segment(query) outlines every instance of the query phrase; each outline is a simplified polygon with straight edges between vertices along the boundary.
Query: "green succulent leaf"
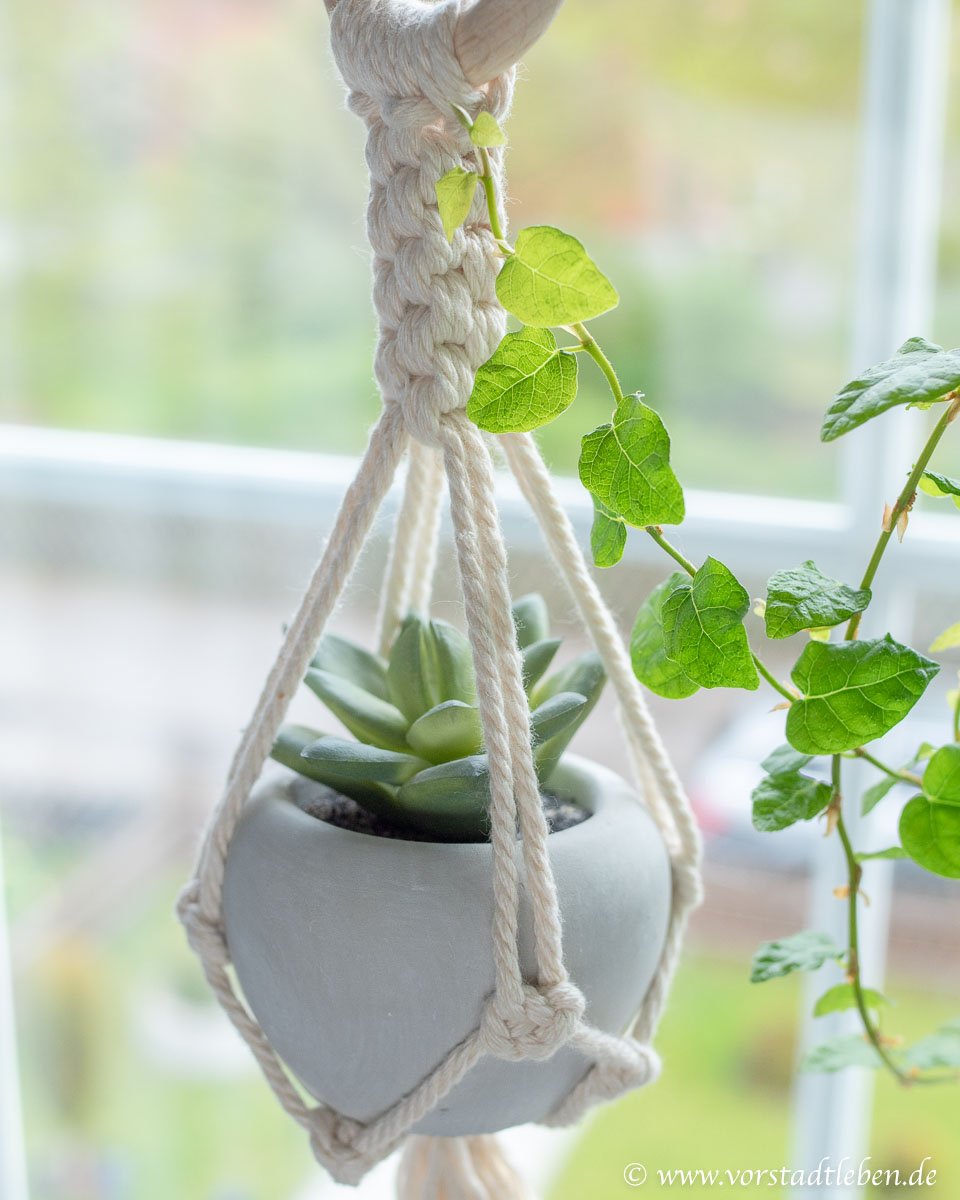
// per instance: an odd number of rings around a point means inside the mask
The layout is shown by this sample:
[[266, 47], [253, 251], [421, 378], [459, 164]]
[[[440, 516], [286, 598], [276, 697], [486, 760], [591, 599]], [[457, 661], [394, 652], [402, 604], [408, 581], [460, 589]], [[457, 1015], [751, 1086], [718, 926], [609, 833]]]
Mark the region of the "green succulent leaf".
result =
[[[813, 1012], [814, 1017], [820, 1017], [836, 1012], [844, 1011], [857, 1007], [856, 991], [851, 983], [843, 983], [831, 987], [817, 999]], [[875, 989], [863, 988], [863, 997], [868, 1008], [876, 1010], [891, 1003], [884, 995]]]
[[521, 230], [517, 237], [513, 254], [506, 260], [496, 280], [496, 294], [502, 305], [525, 325], [537, 327], [566, 326], [594, 318], [614, 307], [620, 299], [611, 282], [600, 271], [576, 238], [552, 226], [533, 226]]
[[791, 704], [786, 721], [787, 738], [792, 746], [804, 753], [831, 754], [851, 750], [888, 732], [907, 715], [938, 671], [937, 664], [888, 636], [880, 639], [835, 643], [808, 642], [791, 674], [803, 697]]
[[524, 688], [528, 695], [549, 668], [561, 643], [561, 638], [549, 638], [530, 644], [521, 651], [522, 659], [522, 675]]
[[591, 551], [594, 563], [598, 568], [606, 568], [616, 565], [622, 558], [627, 540], [627, 530], [624, 521], [603, 504], [596, 496], [592, 496], [594, 515], [590, 537]]
[[901, 346], [894, 356], [865, 371], [836, 394], [827, 411], [821, 431], [821, 439], [825, 442], [833, 440], [897, 405], [912, 404], [926, 404], [946, 399], [948, 394], [960, 385], [960, 349], [947, 351], [923, 338], [911, 338]]
[[794, 774], [810, 763], [814, 756], [807, 754], [801, 754], [788, 744], [782, 744], [769, 753], [761, 763], [762, 768], [771, 776], [783, 774]]
[[550, 630], [548, 609], [542, 596], [537, 593], [531, 593], [517, 599], [513, 604], [512, 612], [518, 645], [522, 651], [535, 642], [540, 642], [548, 639]]
[[406, 733], [409, 722], [401, 711], [392, 704], [366, 691], [357, 685], [330, 672], [311, 668], [306, 673], [305, 682], [356, 738], [363, 742], [402, 752], [407, 751]]
[[862, 862], [873, 860], [901, 860], [909, 857], [904, 849], [899, 846], [893, 846], [881, 850], [869, 852], [859, 852], [854, 855], [855, 861]]
[[302, 757], [302, 750], [323, 736], [317, 730], [297, 725], [283, 725], [280, 730], [270, 756], [285, 766], [310, 779], [328, 786], [343, 795], [350, 797], [371, 813], [392, 820], [396, 818], [394, 807], [394, 789], [370, 780], [349, 778], [331, 770], [329, 764], [318, 761], [311, 761]]
[[341, 779], [354, 779], [392, 785], [400, 785], [430, 764], [423, 759], [409, 754], [384, 749], [364, 743], [328, 735], [322, 735], [306, 745], [301, 752], [301, 757], [313, 763], [321, 763], [327, 766], [331, 774]]
[[852, 1067], [876, 1069], [882, 1067], [883, 1063], [875, 1048], [861, 1035], [839, 1035], [810, 1049], [801, 1062], [800, 1071], [806, 1073], [832, 1073]]
[[492, 355], [477, 371], [472, 391], [467, 403], [467, 415], [479, 428], [493, 433], [528, 432], [552, 421], [572, 403], [577, 393], [577, 360], [575, 355], [558, 347], [555, 337], [549, 329], [525, 327], [518, 331], [506, 334]]
[[387, 675], [392, 701], [411, 722], [446, 700], [455, 699], [471, 705], [475, 698], [475, 683], [469, 643], [464, 635], [446, 621], [427, 620], [412, 611], [404, 621], [391, 649]]
[[960, 481], [934, 471], [925, 471], [919, 483], [919, 489], [935, 498], [944, 498], [949, 496], [953, 501], [954, 505], [960, 508]]
[[632, 526], [679, 524], [684, 520], [685, 510], [683, 491], [669, 463], [670, 438], [659, 415], [641, 401], [639, 393], [626, 396], [617, 407], [611, 423], [601, 425], [582, 439], [578, 474], [588, 491], [612, 513]]
[[487, 755], [479, 754], [440, 764], [423, 770], [400, 788], [396, 797], [396, 804], [410, 825], [447, 838], [468, 841], [484, 841], [489, 836], [489, 777]]
[[315, 669], [324, 670], [354, 683], [371, 694], [383, 700], [390, 700], [385, 665], [381, 659], [360, 645], [333, 634], [326, 634], [321, 638], [310, 666]]
[[798, 970], [811, 971], [819, 969], [826, 961], [838, 959], [842, 953], [829, 935], [813, 931], [804, 931], [787, 937], [762, 944], [755, 953], [752, 966], [751, 982], [763, 982], [773, 978], [784, 976]]
[[759, 686], [759, 679], [742, 621], [749, 607], [749, 595], [726, 566], [709, 556], [692, 579], [677, 586], [663, 602], [662, 613], [665, 653], [694, 681], [704, 687], [734, 687], [755, 691]]
[[668, 699], [678, 699], [690, 696], [699, 689], [699, 685], [688, 676], [680, 665], [666, 655], [662, 616], [663, 604], [670, 594], [688, 581], [688, 576], [679, 572], [674, 572], [651, 592], [638, 611], [631, 635], [630, 648], [632, 666], [637, 679], [655, 693]]
[[767, 775], [752, 792], [752, 822], [755, 828], [761, 831], [780, 831], [800, 821], [813, 819], [826, 808], [832, 798], [830, 785], [803, 775], [798, 771]]
[[483, 738], [481, 719], [477, 708], [457, 700], [447, 700], [431, 709], [414, 721], [407, 732], [407, 740], [412, 750], [423, 758], [434, 764], [477, 754], [481, 751]]
[[930, 872], [950, 878], [960, 878], [960, 745], [950, 744], [938, 749], [929, 760], [923, 776], [923, 793], [910, 800], [902, 811], [899, 826], [901, 842], [909, 857]]
[[942, 632], [929, 647], [930, 652], [938, 652], [960, 646], [960, 622], [952, 625]]
[[457, 165], [438, 180], [435, 188], [439, 213], [447, 239], [452, 242], [454, 233], [466, 219], [470, 212], [479, 178], [477, 174]]
[[853, 589], [821, 573], [812, 560], [807, 560], [798, 568], [777, 571], [768, 581], [765, 611], [765, 626], [767, 636], [773, 639], [785, 638], [805, 630], [817, 630], [838, 625], [857, 613], [864, 611], [870, 603], [871, 593], [869, 589]]
[[580, 717], [587, 705], [587, 698], [579, 693], [569, 692], [561, 692], [552, 696], [534, 709], [531, 713], [531, 732], [537, 745], [547, 744], [551, 739], [567, 730], [572, 725], [580, 723]]
[[548, 738], [541, 729], [539, 735], [541, 739], [534, 752], [541, 780], [546, 782], [575, 733], [597, 703], [606, 679], [604, 667], [598, 653], [591, 651], [574, 660], [539, 683], [531, 694], [531, 708], [536, 712], [553, 698], [566, 693], [572, 693], [584, 697], [587, 701], [572, 721], [559, 732]]
[[470, 140], [474, 145], [487, 148], [505, 145], [508, 140], [496, 120], [489, 111], [481, 110], [478, 114], [469, 131]]

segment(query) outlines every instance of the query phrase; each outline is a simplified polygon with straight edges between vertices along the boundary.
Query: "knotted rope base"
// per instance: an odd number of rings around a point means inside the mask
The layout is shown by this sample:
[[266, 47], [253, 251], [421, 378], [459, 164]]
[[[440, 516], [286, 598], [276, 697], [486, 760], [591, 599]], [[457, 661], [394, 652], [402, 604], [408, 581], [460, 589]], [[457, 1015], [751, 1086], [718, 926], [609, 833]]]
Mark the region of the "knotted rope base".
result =
[[[502, 119], [509, 105], [513, 80], [505, 75], [478, 92], [464, 78], [450, 47], [457, 4], [424, 5], [410, 0], [340, 0], [332, 19], [334, 53], [349, 89], [349, 105], [367, 123], [371, 192], [368, 216], [380, 334], [375, 365], [385, 407], [231, 765], [226, 789], [206, 831], [194, 878], [181, 895], [179, 913], [212, 989], [252, 1051], [283, 1108], [308, 1131], [315, 1156], [340, 1182], [357, 1183], [484, 1055], [541, 1060], [570, 1045], [594, 1064], [547, 1122], [569, 1124], [591, 1105], [653, 1080], [660, 1064], [650, 1045], [678, 954], [687, 915], [699, 898], [699, 840], [685, 795], [657, 733], [610, 613], [603, 603], [535, 444], [528, 435], [506, 435], [498, 439], [608, 672], [646, 800], [663, 834], [672, 863], [674, 902], [661, 964], [627, 1037], [612, 1037], [583, 1022], [584, 998], [564, 967], [560, 919], [532, 750], [528, 708], [511, 613], [507, 558], [496, 508], [491, 448], [463, 411], [476, 369], [492, 353], [506, 326], [495, 297], [496, 251], [480, 203], [449, 244], [436, 209], [434, 184], [453, 164], [477, 165], [466, 133], [451, 116], [453, 101], [474, 112], [481, 105]], [[428, 606], [444, 477], [449, 487], [456, 550], [489, 769], [494, 908], [495, 990], [487, 1001], [480, 1024], [411, 1092], [366, 1126], [305, 1099], [235, 989], [223, 924], [221, 896], [227, 847], [281, 724], [406, 450], [410, 463], [381, 609], [380, 647], [386, 649], [406, 608]], [[510, 1200], [525, 1193], [488, 1138], [414, 1140], [403, 1164], [406, 1196]], [[535, 934], [536, 982], [524, 980], [517, 953], [521, 887], [529, 894]], [[519, 827], [523, 875], [514, 855]]]

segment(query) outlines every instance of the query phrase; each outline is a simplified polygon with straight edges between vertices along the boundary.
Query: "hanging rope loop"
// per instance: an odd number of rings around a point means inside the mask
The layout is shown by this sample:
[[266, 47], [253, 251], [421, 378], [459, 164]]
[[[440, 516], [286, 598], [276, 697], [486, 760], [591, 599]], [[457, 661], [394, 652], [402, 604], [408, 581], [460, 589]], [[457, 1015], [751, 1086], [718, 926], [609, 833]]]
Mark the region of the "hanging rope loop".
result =
[[585, 1011], [585, 1000], [579, 989], [568, 981], [543, 989], [524, 983], [519, 1005], [509, 1003], [495, 992], [487, 999], [480, 1025], [481, 1035], [486, 1049], [497, 1058], [517, 1061], [527, 1059], [542, 1061], [548, 1059], [573, 1036]]

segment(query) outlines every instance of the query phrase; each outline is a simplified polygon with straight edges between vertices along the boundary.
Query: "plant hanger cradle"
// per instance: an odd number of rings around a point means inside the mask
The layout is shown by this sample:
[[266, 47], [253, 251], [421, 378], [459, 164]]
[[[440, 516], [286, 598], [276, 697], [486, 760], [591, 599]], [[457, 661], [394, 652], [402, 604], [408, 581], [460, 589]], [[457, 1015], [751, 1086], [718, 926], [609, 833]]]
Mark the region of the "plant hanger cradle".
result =
[[[685, 795], [653, 723], [613, 618], [604, 604], [530, 434], [483, 435], [464, 413], [476, 372], [505, 334], [505, 315], [494, 290], [498, 264], [493, 233], [479, 195], [464, 224], [448, 242], [437, 208], [435, 183], [455, 165], [476, 169], [478, 153], [453, 108], [505, 117], [512, 97], [514, 63], [547, 26], [561, 0], [480, 0], [471, 7], [459, 0], [329, 0], [333, 54], [348, 89], [348, 105], [366, 123], [370, 192], [366, 226], [374, 252], [374, 300], [380, 326], [375, 366], [384, 408], [230, 767], [226, 790], [208, 825], [193, 879], [181, 895], [178, 911], [214, 993], [249, 1046], [283, 1108], [308, 1131], [315, 1158], [340, 1182], [355, 1184], [451, 1092], [484, 1057], [544, 1062], [565, 1046], [583, 1055], [584, 1075], [543, 1123], [570, 1124], [589, 1106], [656, 1079], [660, 1062], [651, 1045], [690, 911], [700, 900], [699, 838]], [[380, 649], [385, 653], [408, 609], [428, 610], [443, 486], [447, 484], [479, 712], [488, 759], [494, 989], [482, 1005], [478, 1023], [420, 1082], [376, 1118], [364, 1123], [306, 1098], [236, 987], [222, 895], [230, 845], [290, 703], [404, 456], [410, 459], [381, 604]], [[605, 1032], [584, 1020], [585, 997], [565, 967], [558, 896], [531, 742], [530, 716], [511, 611], [507, 558], [494, 496], [493, 442], [502, 449], [615, 689], [625, 736], [645, 800], [668, 853], [673, 895], [665, 940], [651, 985], [626, 1034]], [[488, 1137], [415, 1137], [400, 1172], [409, 1197], [509, 1197], [521, 1193]], [[519, 944], [524, 907], [532, 914], [535, 973], [523, 972]], [[500, 149], [488, 153], [498, 180], [502, 172]]]

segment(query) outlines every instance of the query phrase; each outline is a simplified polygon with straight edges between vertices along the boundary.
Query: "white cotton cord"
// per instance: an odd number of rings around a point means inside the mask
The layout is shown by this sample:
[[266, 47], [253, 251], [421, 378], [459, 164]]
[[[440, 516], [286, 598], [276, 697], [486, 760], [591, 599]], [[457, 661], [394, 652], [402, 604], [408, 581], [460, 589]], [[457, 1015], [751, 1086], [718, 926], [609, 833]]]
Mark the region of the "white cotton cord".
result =
[[414, 1137], [409, 1140], [400, 1162], [397, 1181], [397, 1200], [534, 1200], [534, 1194], [505, 1157], [495, 1137], [487, 1135], [460, 1138]]
[[[674, 906], [661, 963], [632, 1030], [636, 1036], [618, 1038], [585, 1023], [583, 994], [568, 978], [562, 952], [562, 927], [532, 749], [529, 712], [511, 612], [508, 561], [495, 503], [493, 469], [487, 445], [464, 411], [477, 368], [491, 355], [507, 327], [494, 287], [499, 261], [481, 194], [449, 243], [435, 204], [435, 182], [454, 165], [478, 170], [477, 151], [453, 115], [453, 103], [503, 119], [512, 96], [512, 71], [477, 90], [465, 79], [452, 47], [458, 0], [338, 0], [331, 22], [334, 55], [349, 89], [348, 105], [366, 121], [370, 188], [367, 226], [373, 252], [379, 336], [375, 367], [385, 407], [233, 760], [226, 789], [206, 831], [194, 878], [182, 893], [177, 908], [212, 989], [251, 1050], [283, 1108], [308, 1131], [314, 1155], [338, 1181], [355, 1184], [451, 1092], [486, 1054], [510, 1060], [546, 1060], [563, 1045], [577, 1049], [592, 1066], [545, 1123], [570, 1123], [590, 1105], [656, 1079], [660, 1062], [649, 1044], [677, 958], [686, 915], [699, 895], [699, 843], [686, 798], [650, 718], [610, 614], [602, 603], [532, 440], [509, 435], [501, 441], [570, 588], [620, 699], [622, 719], [654, 817], [664, 832], [673, 865]], [[222, 889], [228, 845], [289, 705], [407, 448], [410, 464], [384, 587], [379, 648], [385, 652], [409, 606], [428, 611], [443, 488], [446, 477], [480, 713], [489, 764], [495, 988], [484, 1001], [478, 1024], [411, 1091], [366, 1125], [308, 1101], [237, 992], [223, 925]], [[413, 1139], [401, 1169], [401, 1200], [529, 1200], [529, 1193], [489, 1137]], [[536, 982], [523, 978], [518, 938], [521, 895], [528, 899], [533, 917]], [[503, 196], [501, 150], [490, 151], [499, 196]]]
[[397, 514], [381, 601], [378, 646], [380, 656], [387, 657], [402, 621], [409, 610], [427, 611], [435, 567], [443, 477], [436, 450], [411, 440], [402, 502]]

